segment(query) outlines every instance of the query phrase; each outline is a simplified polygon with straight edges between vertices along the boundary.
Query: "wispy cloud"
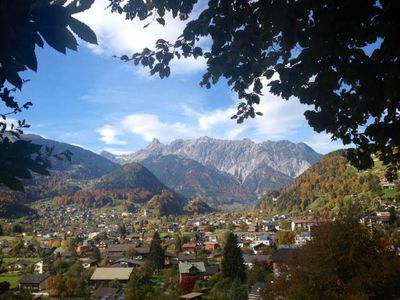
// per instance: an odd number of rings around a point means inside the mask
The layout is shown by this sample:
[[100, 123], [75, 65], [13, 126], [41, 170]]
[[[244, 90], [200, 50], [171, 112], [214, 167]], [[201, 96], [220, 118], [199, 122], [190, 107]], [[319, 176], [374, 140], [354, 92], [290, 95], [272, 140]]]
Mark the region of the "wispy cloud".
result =
[[104, 125], [104, 126], [98, 129], [97, 131], [101, 136], [100, 140], [107, 144], [112, 145], [110, 144], [119, 145], [126, 145], [127, 143], [126, 141], [118, 139], [118, 136], [122, 135], [122, 132], [114, 127], [110, 125]]
[[353, 146], [351, 145], [346, 145], [345, 147], [341, 141], [332, 141], [331, 136], [327, 134], [323, 133], [317, 134], [319, 133], [315, 133], [315, 134], [311, 136], [309, 140], [305, 141], [306, 145], [307, 144], [318, 152], [325, 154], [335, 150], [340, 149], [351, 147]]

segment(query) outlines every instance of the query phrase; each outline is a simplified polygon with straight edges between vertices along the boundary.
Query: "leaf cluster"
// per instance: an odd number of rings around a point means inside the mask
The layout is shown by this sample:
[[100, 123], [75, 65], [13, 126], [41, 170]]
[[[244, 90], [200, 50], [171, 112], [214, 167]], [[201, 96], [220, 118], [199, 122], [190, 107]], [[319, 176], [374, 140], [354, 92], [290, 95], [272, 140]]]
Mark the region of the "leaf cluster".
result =
[[[146, 49], [130, 57], [121, 57], [126, 61], [132, 60], [149, 68], [152, 75], [158, 73], [162, 79], [170, 74], [169, 64], [172, 59], [203, 56], [207, 63], [207, 69], [200, 84], [208, 89], [223, 77], [242, 101], [238, 104], [237, 112], [232, 118], [241, 123], [248, 118], [253, 118], [257, 115], [254, 106], [258, 104], [264, 87], [268, 86], [271, 92], [287, 100], [296, 96], [300, 102], [310, 106], [304, 115], [316, 132], [328, 132], [334, 140], [340, 139], [347, 145], [352, 143], [357, 147], [347, 155], [354, 165], [362, 169], [372, 166], [371, 153], [376, 153], [384, 163], [391, 166], [388, 170], [388, 177], [393, 179], [400, 164], [400, 139], [397, 133], [400, 127], [398, 79], [400, 75], [399, 63], [400, 49], [397, 29], [400, 25], [400, 3], [396, 1], [357, 0], [353, 1], [281, 1], [209, 0], [207, 6], [187, 24], [180, 37], [174, 42], [159, 40], [154, 50]], [[174, 18], [186, 2], [185, 13], [191, 13], [195, 1], [134, 1], [110, 0], [112, 11], [125, 14], [127, 19], [138, 17], [143, 20], [149, 17], [153, 8], [163, 16], [165, 11], [171, 11]], [[211, 45], [204, 50], [198, 45], [206, 38], [210, 39]]]

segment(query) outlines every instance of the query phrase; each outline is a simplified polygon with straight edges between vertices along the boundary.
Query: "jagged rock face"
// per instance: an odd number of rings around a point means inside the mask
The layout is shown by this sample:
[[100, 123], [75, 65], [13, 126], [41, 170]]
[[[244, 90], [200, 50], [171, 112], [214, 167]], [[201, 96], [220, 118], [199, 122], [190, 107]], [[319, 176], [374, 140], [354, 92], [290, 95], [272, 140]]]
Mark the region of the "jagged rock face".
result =
[[268, 141], [261, 143], [256, 143], [248, 139], [237, 141], [220, 140], [207, 137], [201, 137], [201, 138], [189, 140], [176, 140], [167, 145], [161, 143], [155, 139], [145, 148], [127, 156], [116, 156], [117, 160], [121, 162], [134, 161], [141, 161], [152, 156], [174, 154], [187, 157], [207, 166], [213, 167], [220, 171], [230, 174], [239, 180], [239, 182], [244, 183], [247, 177], [261, 165], [265, 165], [292, 178], [298, 176], [313, 164], [320, 160], [323, 157], [304, 143], [300, 143], [296, 144], [288, 141], [280, 141], [276, 142]]
[[192, 159], [178, 155], [169, 154], [167, 155], [151, 156], [139, 162], [150, 170], [157, 178], [167, 186], [188, 198], [195, 196], [200, 196], [208, 203], [214, 205], [222, 205], [234, 203], [250, 203], [258, 198], [256, 194], [248, 191], [236, 178], [229, 174], [220, 171], [212, 167], [208, 167]]

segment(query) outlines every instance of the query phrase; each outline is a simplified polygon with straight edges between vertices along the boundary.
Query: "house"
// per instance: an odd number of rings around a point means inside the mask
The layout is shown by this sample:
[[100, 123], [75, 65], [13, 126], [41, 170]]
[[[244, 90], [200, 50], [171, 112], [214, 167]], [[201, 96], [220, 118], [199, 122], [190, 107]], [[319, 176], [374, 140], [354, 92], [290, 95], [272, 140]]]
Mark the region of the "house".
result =
[[196, 259], [196, 255], [193, 253], [186, 253], [180, 252], [182, 253], [178, 253], [178, 261], [181, 262], [188, 262], [195, 261]]
[[107, 258], [112, 260], [113, 259], [119, 259], [124, 257], [126, 252], [132, 249], [135, 249], [135, 252], [138, 248], [136, 243], [131, 243], [127, 244], [112, 244], [107, 247]]
[[217, 265], [209, 265], [205, 267], [204, 279], [206, 280], [213, 276], [214, 275], [219, 272], [219, 266]]
[[312, 227], [318, 225], [322, 223], [330, 222], [332, 221], [328, 219], [324, 219], [320, 218], [322, 219], [309, 219], [293, 220], [291, 223], [291, 230], [294, 231], [299, 228], [304, 229], [310, 231]]
[[259, 254], [255, 255], [244, 254], [243, 256], [244, 264], [250, 269], [253, 267], [256, 262], [257, 262], [263, 265], [267, 265], [271, 260], [271, 255], [263, 255]]
[[219, 248], [219, 244], [214, 242], [207, 242], [205, 243], [204, 244], [204, 249], [209, 251], [213, 251], [218, 249]]
[[105, 287], [99, 287], [94, 291], [92, 295], [92, 299], [98, 299], [105, 300], [118, 299], [118, 297], [121, 291], [117, 288]]
[[184, 243], [182, 246], [182, 250], [190, 253], [195, 253], [196, 248], [197, 244], [195, 243]]
[[115, 261], [112, 263], [112, 267], [139, 267], [144, 265], [146, 263], [142, 260], [140, 260], [132, 259], [124, 257]]
[[31, 292], [38, 292], [43, 290], [47, 288], [47, 281], [51, 274], [47, 273], [41, 274], [32, 273], [21, 277], [19, 285], [20, 289], [27, 290]]
[[180, 281], [179, 279], [180, 286], [182, 290], [188, 292], [192, 291], [196, 281], [204, 275], [206, 271], [204, 262], [180, 262], [178, 266], [179, 271], [179, 275]]
[[312, 238], [311, 236], [311, 232], [307, 231], [305, 232], [301, 232], [301, 233], [296, 235], [295, 238], [295, 245], [301, 246], [305, 245], [309, 240], [310, 242]]
[[250, 244], [250, 246], [254, 252], [254, 253], [258, 254], [262, 254], [266, 248], [268, 248], [270, 245], [269, 241], [267, 242], [262, 242], [258, 241]]
[[123, 282], [123, 283], [128, 281], [130, 277], [133, 270], [133, 268], [110, 267], [109, 267], [97, 267], [92, 275], [90, 279], [90, 281], [97, 283], [116, 281]]
[[25, 268], [32, 264], [33, 262], [31, 261], [23, 260], [19, 260], [9, 265], [8, 268], [13, 271], [20, 271]]
[[97, 260], [89, 258], [79, 258], [80, 262], [84, 269], [87, 269], [91, 267], [96, 266], [97, 262]]
[[261, 292], [267, 285], [267, 283], [265, 282], [256, 282], [251, 288], [251, 289], [248, 295], [248, 300], [261, 300]]
[[278, 222], [272, 221], [270, 222], [263, 223], [263, 225], [264, 231], [271, 232], [273, 232], [279, 230], [279, 226]]
[[294, 259], [297, 254], [299, 249], [297, 248], [279, 248], [271, 257], [271, 259], [273, 263], [273, 272], [276, 277], [280, 276], [283, 272], [287, 265], [291, 259]]

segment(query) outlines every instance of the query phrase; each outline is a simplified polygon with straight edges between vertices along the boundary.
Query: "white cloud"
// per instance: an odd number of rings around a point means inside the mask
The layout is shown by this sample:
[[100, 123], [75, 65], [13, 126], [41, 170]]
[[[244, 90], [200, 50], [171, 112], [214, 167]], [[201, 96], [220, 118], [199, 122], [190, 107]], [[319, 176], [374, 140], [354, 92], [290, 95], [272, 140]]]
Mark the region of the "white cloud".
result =
[[[164, 27], [154, 20], [147, 28], [142, 28], [153, 18], [143, 21], [135, 19], [133, 21], [125, 20], [125, 15], [121, 15], [117, 13], [111, 13], [110, 9], [106, 9], [110, 2], [106, 0], [96, 0], [90, 9], [77, 15], [79, 19], [91, 27], [97, 35], [98, 45], [87, 45], [95, 54], [112, 55], [121, 55], [125, 54], [129, 55], [147, 48], [154, 49], [155, 42], [161, 38], [168, 41], [175, 41], [182, 32], [187, 21], [180, 21], [179, 18], [173, 19], [170, 15], [166, 14], [166, 24]], [[205, 59], [192, 59], [186, 59], [176, 60], [171, 63], [172, 74], [182, 74], [194, 72], [205, 68]], [[142, 75], [147, 73], [147, 69], [135, 68], [135, 71]]]
[[106, 125], [97, 130], [97, 131], [101, 136], [100, 140], [101, 140], [107, 144], [124, 145], [128, 144], [127, 143], [126, 141], [120, 140], [116, 137], [122, 135], [122, 132], [119, 130], [110, 125]]
[[345, 147], [341, 141], [332, 141], [331, 137], [329, 134], [321, 133], [316, 133], [307, 141], [304, 142], [318, 152], [321, 153], [325, 154], [335, 150], [351, 147], [351, 145], [346, 145]]
[[123, 118], [122, 124], [123, 128], [132, 133], [141, 136], [144, 140], [149, 141], [156, 137], [164, 141], [170, 141], [177, 138], [188, 138], [192, 137], [196, 135], [192, 128], [182, 123], [178, 122], [164, 122], [159, 119], [159, 117], [153, 114], [132, 114]]
[[193, 138], [207, 135], [215, 138], [228, 139], [234, 139], [249, 138], [258, 142], [268, 140], [288, 139], [297, 140], [297, 136], [302, 127], [307, 126], [304, 116], [304, 111], [308, 108], [301, 104], [295, 99], [291, 99], [286, 101], [275, 95], [266, 92], [261, 98], [261, 104], [255, 107], [257, 111], [263, 112], [263, 116], [258, 116], [254, 119], [248, 119], [242, 124], [238, 124], [230, 118], [236, 112], [237, 100], [232, 101], [230, 105], [224, 108], [212, 109], [208, 109], [201, 107], [190, 106], [183, 103], [177, 106], [181, 108], [180, 113], [174, 115], [164, 114], [162, 108], [156, 113], [135, 113], [124, 116], [119, 123], [115, 123], [104, 128], [102, 140], [107, 143], [115, 143], [115, 136], [112, 134], [122, 133], [115, 128], [124, 130], [123, 134], [129, 133], [137, 135], [146, 141], [150, 141], [154, 138], [157, 138], [164, 142], [168, 142], [180, 138]]

